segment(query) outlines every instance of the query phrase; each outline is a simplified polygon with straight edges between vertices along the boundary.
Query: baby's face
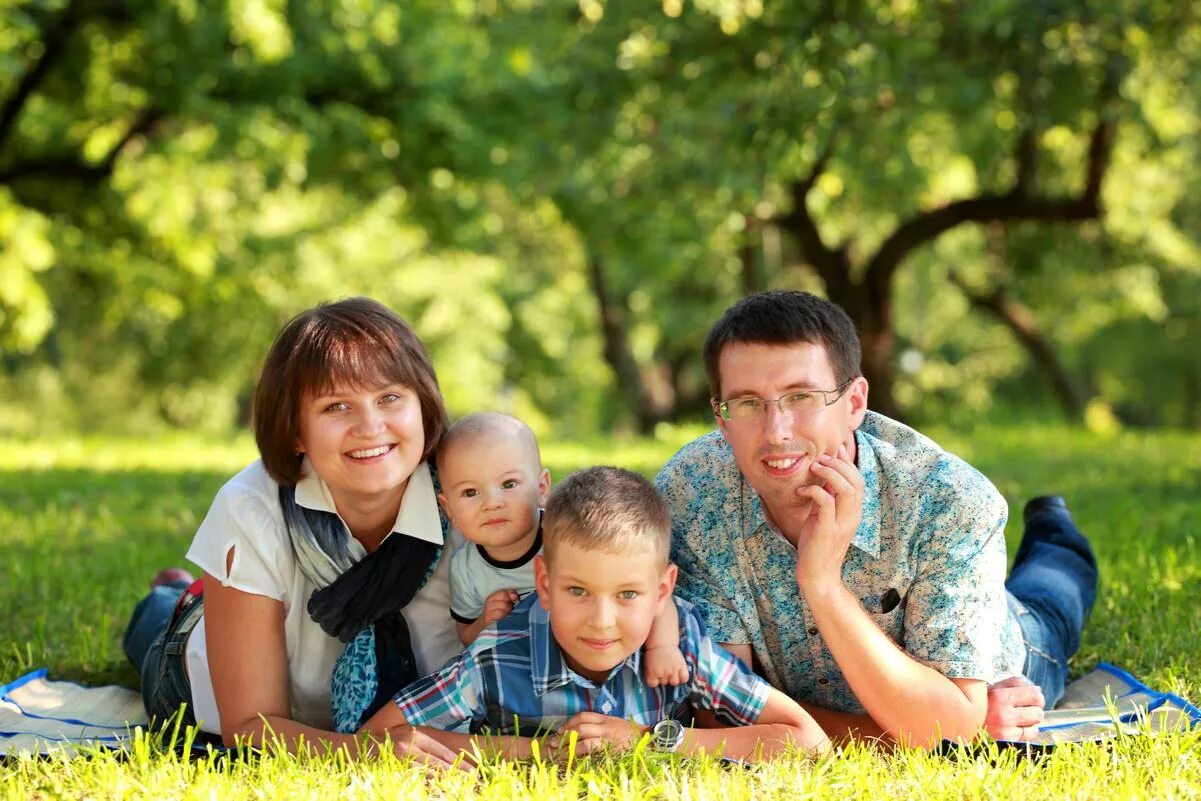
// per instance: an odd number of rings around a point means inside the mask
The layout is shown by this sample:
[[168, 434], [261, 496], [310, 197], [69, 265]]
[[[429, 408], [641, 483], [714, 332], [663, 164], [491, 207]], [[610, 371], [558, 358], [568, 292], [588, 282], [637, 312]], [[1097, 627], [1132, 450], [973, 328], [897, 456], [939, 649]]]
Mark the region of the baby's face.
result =
[[529, 545], [536, 534], [539, 508], [545, 503], [549, 488], [549, 473], [541, 467], [534, 452], [520, 438], [500, 433], [482, 435], [455, 444], [439, 456], [439, 476], [442, 488], [440, 498], [453, 524], [469, 540], [485, 547], [495, 557], [503, 559], [510, 557], [496, 552], [510, 546]]

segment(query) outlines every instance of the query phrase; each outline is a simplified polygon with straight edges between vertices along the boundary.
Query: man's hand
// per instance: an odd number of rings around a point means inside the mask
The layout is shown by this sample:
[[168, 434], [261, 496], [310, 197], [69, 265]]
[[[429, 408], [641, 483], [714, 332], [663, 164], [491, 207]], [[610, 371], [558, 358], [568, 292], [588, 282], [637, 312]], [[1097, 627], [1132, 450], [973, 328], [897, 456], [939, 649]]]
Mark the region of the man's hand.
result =
[[491, 593], [486, 599], [480, 616], [485, 626], [502, 619], [510, 613], [519, 599], [517, 592], [511, 589], [502, 589]]
[[990, 686], [988, 696], [988, 707], [984, 727], [989, 735], [997, 740], [1020, 741], [1030, 740], [1038, 734], [1040, 725], [1044, 717], [1044, 697], [1040, 688], [1022, 675], [1007, 678]]
[[674, 686], [684, 684], [688, 679], [688, 668], [684, 657], [678, 646], [648, 646], [644, 647], [643, 654], [644, 677], [647, 685], [652, 688], [662, 685]]
[[796, 490], [797, 497], [810, 500], [809, 516], [802, 527], [797, 543], [796, 579], [801, 592], [841, 583], [842, 565], [851, 541], [860, 523], [864, 493], [864, 479], [850, 459], [848, 448], [843, 444], [834, 456], [824, 454], [811, 464], [811, 471], [822, 483], [802, 486]]
[[619, 749], [627, 749], [636, 744], [645, 732], [644, 728], [624, 719], [593, 712], [579, 712], [563, 724], [558, 733], [550, 738], [548, 744], [553, 749], [557, 749], [568, 741], [568, 736], [571, 731], [577, 732], [576, 753], [581, 755], [605, 748], [607, 746]]

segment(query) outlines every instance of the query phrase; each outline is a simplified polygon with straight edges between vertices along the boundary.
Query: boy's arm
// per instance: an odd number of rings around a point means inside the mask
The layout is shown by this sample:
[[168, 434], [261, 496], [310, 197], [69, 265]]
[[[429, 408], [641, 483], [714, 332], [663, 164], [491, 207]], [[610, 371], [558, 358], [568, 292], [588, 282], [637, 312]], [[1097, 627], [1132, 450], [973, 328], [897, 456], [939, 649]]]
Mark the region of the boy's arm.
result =
[[679, 646], [680, 636], [680, 621], [675, 603], [669, 599], [662, 610], [654, 619], [644, 647], [644, 679], [649, 687], [684, 684], [688, 679], [688, 667]]
[[[829, 735], [842, 742], [857, 738], [870, 739], [881, 739], [886, 737], [883, 729], [868, 715], [835, 711], [811, 704], [802, 704], [801, 708]], [[753, 650], [748, 643], [720, 643], [719, 645], [749, 665], [753, 664]], [[710, 712], [698, 709], [696, 716], [698, 726], [719, 728], [725, 725]]]
[[416, 734], [428, 737], [454, 751], [472, 757], [477, 754], [486, 757], [496, 756], [515, 759], [532, 757], [532, 738], [508, 735], [476, 735], [439, 729], [435, 727], [410, 725], [405, 715], [394, 701], [389, 701], [363, 725], [359, 732], [379, 741], [389, 736], [394, 742], [406, 742]]
[[[781, 701], [769, 700], [763, 714], [782, 722], [765, 722], [751, 725], [709, 729], [687, 728], [682, 742], [675, 752], [692, 756], [717, 754], [736, 759], [757, 759], [776, 755], [791, 747], [800, 748], [814, 754], [829, 750], [829, 740], [812, 719], [780, 692]], [[634, 746], [652, 727], [643, 727], [626, 720], [593, 712], [581, 712], [572, 717], [548, 743], [550, 748], [557, 749], [567, 742], [567, 733], [574, 731], [577, 735], [576, 749], [578, 753], [585, 754], [606, 748], [624, 749]], [[809, 719], [805, 724], [801, 717]]]

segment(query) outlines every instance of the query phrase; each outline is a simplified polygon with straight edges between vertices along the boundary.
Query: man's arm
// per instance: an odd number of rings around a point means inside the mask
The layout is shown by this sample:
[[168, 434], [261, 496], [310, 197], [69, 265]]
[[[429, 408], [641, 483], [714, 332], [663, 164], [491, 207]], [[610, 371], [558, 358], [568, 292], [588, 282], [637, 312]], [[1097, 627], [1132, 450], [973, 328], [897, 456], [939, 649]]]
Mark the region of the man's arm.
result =
[[822, 483], [800, 488], [796, 494], [811, 501], [797, 544], [796, 580], [826, 644], [859, 702], [889, 737], [906, 744], [931, 747], [941, 739], [971, 739], [984, 723], [987, 709], [987, 686], [983, 680], [950, 678], [914, 658], [895, 644], [875, 625], [855, 597], [842, 583], [841, 569], [850, 541], [860, 521], [864, 491], [863, 479], [842, 448], [835, 457], [823, 456], [811, 468]]
[[[829, 737], [842, 744], [854, 738], [879, 739], [885, 736], [883, 731], [869, 715], [841, 712], [824, 708], [813, 704], [797, 701], [798, 705], [806, 712]], [[738, 657], [748, 665], [753, 665], [753, 652], [749, 643], [720, 643], [721, 647]], [[697, 725], [710, 728], [718, 728], [725, 725], [711, 713], [704, 710], [696, 710]]]
[[891, 641], [868, 616], [855, 596], [840, 584], [835, 587], [818, 587], [805, 594], [817, 626], [853, 693], [885, 735], [907, 745], [933, 747], [943, 738], [957, 740], [974, 738], [984, 722], [987, 708], [987, 687], [985, 681], [970, 679], [952, 679], [916, 660]]

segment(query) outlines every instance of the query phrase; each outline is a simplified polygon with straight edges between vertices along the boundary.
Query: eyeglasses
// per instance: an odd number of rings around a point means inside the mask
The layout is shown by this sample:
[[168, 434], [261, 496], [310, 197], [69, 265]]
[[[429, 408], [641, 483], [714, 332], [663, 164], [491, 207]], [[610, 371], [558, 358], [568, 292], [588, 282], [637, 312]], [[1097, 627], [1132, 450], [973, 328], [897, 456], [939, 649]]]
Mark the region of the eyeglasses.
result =
[[845, 392], [854, 379], [846, 381], [834, 390], [825, 391], [817, 390], [808, 390], [789, 393], [773, 400], [754, 397], [745, 397], [722, 400], [713, 399], [711, 402], [716, 413], [724, 420], [747, 421], [764, 417], [770, 405], [775, 404], [781, 413], [787, 412], [800, 416], [811, 415], [836, 402]]

